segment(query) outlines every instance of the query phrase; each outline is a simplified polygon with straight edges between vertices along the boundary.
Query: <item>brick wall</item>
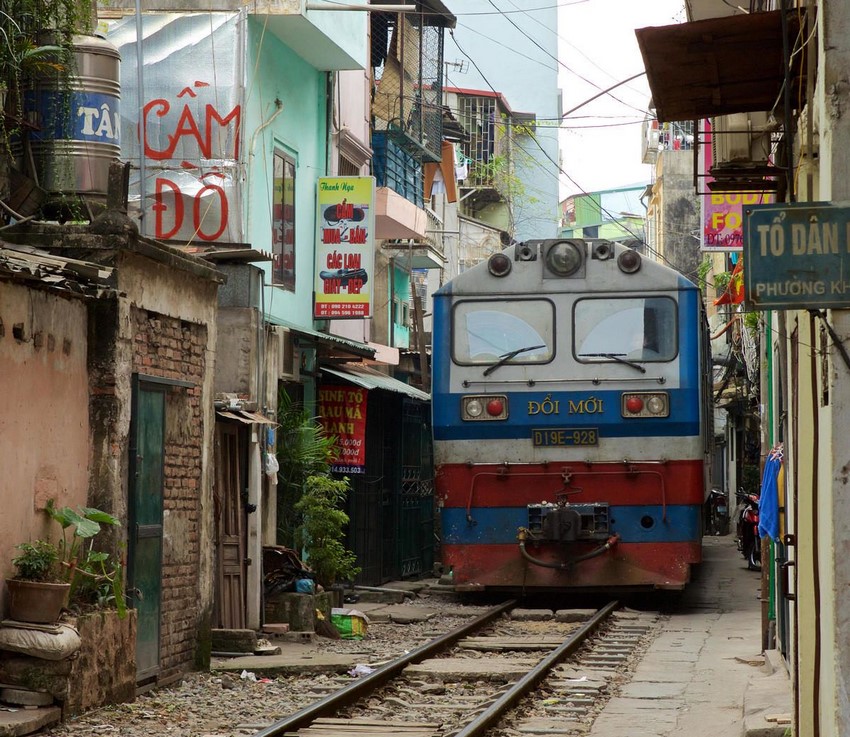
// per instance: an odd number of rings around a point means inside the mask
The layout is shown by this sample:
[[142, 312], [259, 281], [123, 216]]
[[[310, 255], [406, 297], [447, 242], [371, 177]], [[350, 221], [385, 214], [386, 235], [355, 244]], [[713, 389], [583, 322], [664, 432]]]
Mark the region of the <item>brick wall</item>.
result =
[[205, 370], [206, 327], [170, 317], [133, 308], [134, 366], [139, 373], [194, 383], [191, 388], [177, 386], [169, 388], [166, 400], [165, 456], [163, 502], [163, 552], [160, 642], [161, 664], [160, 680], [165, 681], [193, 667], [200, 618], [199, 603], [202, 599], [199, 589], [201, 504], [203, 443], [202, 383]]

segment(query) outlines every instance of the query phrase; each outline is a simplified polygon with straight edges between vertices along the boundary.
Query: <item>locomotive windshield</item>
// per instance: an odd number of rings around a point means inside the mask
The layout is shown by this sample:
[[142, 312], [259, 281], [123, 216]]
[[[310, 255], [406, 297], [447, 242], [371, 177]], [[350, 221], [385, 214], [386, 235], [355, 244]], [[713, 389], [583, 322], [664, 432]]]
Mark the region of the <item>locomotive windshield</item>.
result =
[[453, 337], [452, 353], [455, 363], [470, 365], [483, 364], [491, 365], [502, 359], [513, 364], [536, 364], [549, 362], [554, 356], [554, 306], [549, 300], [525, 300], [503, 301], [485, 300], [460, 302], [455, 306], [453, 314]]
[[573, 316], [574, 330], [574, 354], [580, 362], [593, 362], [624, 359], [632, 361], [671, 361], [677, 354], [677, 303], [669, 297], [634, 297], [618, 298], [606, 297], [581, 299], [575, 303]]

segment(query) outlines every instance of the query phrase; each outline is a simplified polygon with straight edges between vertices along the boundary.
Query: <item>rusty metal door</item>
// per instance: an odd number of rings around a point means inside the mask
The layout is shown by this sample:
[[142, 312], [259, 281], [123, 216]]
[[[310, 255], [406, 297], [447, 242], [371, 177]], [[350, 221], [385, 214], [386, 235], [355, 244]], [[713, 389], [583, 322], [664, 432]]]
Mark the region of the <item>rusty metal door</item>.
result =
[[247, 545], [245, 511], [242, 496], [245, 489], [245, 430], [229, 423], [217, 422], [216, 427], [215, 458], [216, 473], [215, 494], [216, 535], [216, 594], [215, 609], [218, 629], [243, 629], [246, 625], [247, 578], [246, 573], [246, 549]]

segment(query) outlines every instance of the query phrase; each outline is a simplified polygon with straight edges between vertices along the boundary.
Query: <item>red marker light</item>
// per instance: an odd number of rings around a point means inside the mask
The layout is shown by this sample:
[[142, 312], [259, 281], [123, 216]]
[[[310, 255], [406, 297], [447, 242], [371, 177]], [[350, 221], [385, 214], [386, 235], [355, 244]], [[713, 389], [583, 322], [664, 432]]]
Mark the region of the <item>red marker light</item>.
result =
[[644, 404], [641, 398], [636, 396], [632, 396], [627, 399], [625, 403], [626, 409], [630, 412], [634, 414], [640, 413], [643, 408]]
[[488, 402], [486, 407], [488, 414], [495, 417], [501, 415], [504, 410], [504, 406], [501, 400], [497, 399], [493, 399]]

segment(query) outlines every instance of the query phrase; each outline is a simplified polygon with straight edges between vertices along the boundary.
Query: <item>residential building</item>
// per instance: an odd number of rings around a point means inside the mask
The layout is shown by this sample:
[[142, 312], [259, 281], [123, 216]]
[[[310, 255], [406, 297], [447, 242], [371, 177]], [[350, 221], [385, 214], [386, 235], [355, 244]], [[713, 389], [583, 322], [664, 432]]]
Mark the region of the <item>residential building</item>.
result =
[[602, 238], [618, 242], [625, 242], [642, 251], [646, 237], [645, 233], [646, 213], [645, 196], [648, 188], [645, 184], [631, 187], [625, 187], [571, 196], [561, 203], [561, 220], [559, 236], [566, 238]]
[[[216, 379], [218, 489], [223, 507], [217, 537], [217, 596], [214, 625], [223, 628], [258, 627], [262, 621], [262, 547], [280, 543], [280, 511], [288, 504], [267, 461], [281, 441], [274, 430], [280, 391], [321, 417], [323, 389], [356, 386], [363, 400], [362, 456], [344, 469], [352, 481], [350, 542], [362, 565], [361, 583], [376, 584], [431, 564], [429, 549], [418, 537], [432, 538], [418, 516], [428, 500], [422, 486], [430, 476], [429, 455], [420, 453], [428, 427], [428, 395], [405, 381], [408, 374], [420, 374], [417, 360], [399, 369], [399, 351], [410, 348], [413, 319], [411, 268], [442, 266], [439, 244], [429, 239], [422, 190], [423, 164], [440, 156], [442, 28], [454, 19], [440, 3], [430, 2], [414, 14], [360, 11], [291, 9], [284, 5], [234, 11], [167, 5], [170, 12], [149, 3], [141, 20], [145, 41], [139, 53], [132, 16], [112, 21], [109, 35], [127, 61], [122, 79], [129, 97], [125, 130], [135, 127], [139, 83], [144, 84], [144, 156], [146, 217], [156, 236], [213, 261], [229, 279], [220, 296], [219, 364]], [[357, 201], [342, 199], [323, 205], [323, 192], [358, 187]], [[209, 77], [175, 83], [174, 69], [209, 69]], [[375, 493], [396, 520], [394, 527], [365, 513], [377, 509]], [[405, 523], [406, 493], [420, 498], [413, 523]], [[414, 561], [398, 547], [417, 544], [426, 557]], [[126, 157], [138, 161], [140, 150], [129, 145]], [[141, 58], [144, 76], [129, 73]], [[410, 459], [403, 468], [393, 460]]]
[[[466, 0], [463, 4], [461, 19], [446, 45], [446, 87], [472, 91], [465, 108], [455, 111], [462, 125], [464, 117], [478, 120], [473, 131], [471, 124], [468, 132], [474, 136], [469, 145], [483, 146], [480, 154], [468, 155], [474, 161], [488, 163], [483, 151], [496, 145], [496, 138], [504, 136], [507, 140], [499, 145], [503, 151], [510, 147], [512, 187], [509, 193], [511, 205], [510, 237], [518, 241], [534, 238], [548, 238], [557, 235], [559, 190], [559, 154], [558, 129], [560, 125], [561, 99], [558, 84], [558, 9], [554, 4], [511, 12], [485, 0]], [[504, 108], [506, 100], [515, 112], [510, 116]], [[489, 139], [489, 133], [498, 127], [503, 131]]]
[[[846, 617], [850, 563], [843, 550], [850, 513], [845, 489], [849, 437], [846, 432], [850, 362], [843, 344], [850, 330], [845, 289], [827, 274], [843, 273], [836, 260], [845, 246], [849, 178], [846, 153], [850, 125], [835, 103], [843, 98], [839, 81], [847, 75], [849, 11], [844, 3], [754, 2], [743, 8], [717, 0], [686, 0], [689, 23], [638, 32], [659, 122], [711, 119], [710, 203], [719, 206], [717, 220], [733, 217], [744, 225], [740, 248], [719, 229], [712, 231], [713, 243], [743, 253], [743, 301], [733, 316], [756, 327], [759, 341], [751, 351], [760, 389], [760, 445], [762, 548], [764, 578], [762, 647], [781, 654], [793, 684], [792, 733], [806, 737], [836, 737], [850, 732], [850, 717], [844, 686], [850, 673], [850, 656], [843, 645], [849, 635]], [[786, 250], [792, 232], [807, 234], [794, 250]], [[833, 228], [841, 242], [824, 250], [823, 237], [832, 239]], [[695, 50], [708, 35], [714, 40], [710, 49]], [[709, 139], [698, 132], [696, 145], [709, 147]], [[744, 195], [761, 195], [761, 201], [743, 203]], [[772, 232], [772, 248], [758, 234]], [[729, 298], [736, 305], [740, 287]]]
[[[165, 684], [207, 661], [214, 597], [214, 435], [213, 388], [216, 348], [217, 289], [225, 277], [207, 262], [137, 235], [132, 228], [98, 231], [95, 226], [24, 225], [6, 231], [5, 238], [17, 244], [3, 251], [2, 318], [9, 331], [0, 330], [0, 383], [16, 408], [5, 416], [14, 420], [15, 431], [5, 433], [0, 449], [12, 485], [22, 492], [6, 499], [7, 515], [3, 569], [8, 573], [14, 544], [51, 535], [44, 511], [50, 499], [59, 507], [99, 507], [126, 523], [110, 543], [113, 550], [126, 549], [128, 597], [136, 618], [134, 651], [122, 655], [134, 663], [136, 684]], [[58, 417], [46, 430], [43, 413]]]

